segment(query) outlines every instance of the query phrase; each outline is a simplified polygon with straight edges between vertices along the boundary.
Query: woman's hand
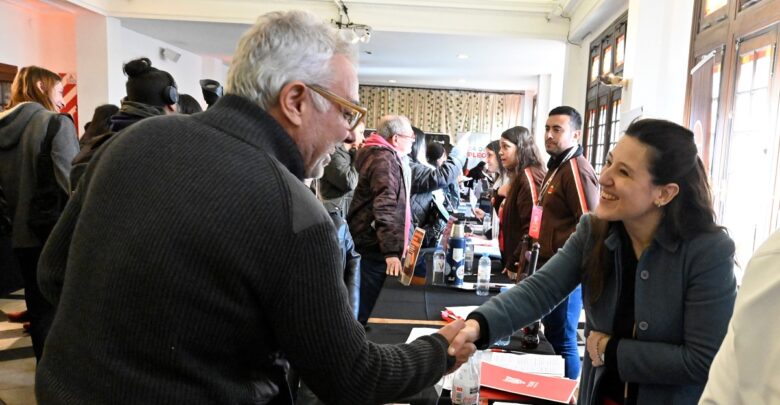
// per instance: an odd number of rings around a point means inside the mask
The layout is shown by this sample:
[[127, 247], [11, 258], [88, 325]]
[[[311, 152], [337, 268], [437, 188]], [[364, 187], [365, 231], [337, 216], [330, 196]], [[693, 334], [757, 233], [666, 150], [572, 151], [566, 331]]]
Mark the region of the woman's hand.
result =
[[518, 277], [518, 273], [515, 271], [513, 271], [509, 268], [507, 267], [502, 270], [502, 274], [506, 274], [509, 279], [515, 281], [517, 281]]
[[604, 365], [603, 356], [608, 342], [611, 336], [597, 331], [591, 331], [586, 340], [586, 349], [594, 367], [600, 367]]
[[479, 208], [473, 208], [473, 212], [475, 217], [481, 221], [482, 221], [485, 216], [485, 212]]

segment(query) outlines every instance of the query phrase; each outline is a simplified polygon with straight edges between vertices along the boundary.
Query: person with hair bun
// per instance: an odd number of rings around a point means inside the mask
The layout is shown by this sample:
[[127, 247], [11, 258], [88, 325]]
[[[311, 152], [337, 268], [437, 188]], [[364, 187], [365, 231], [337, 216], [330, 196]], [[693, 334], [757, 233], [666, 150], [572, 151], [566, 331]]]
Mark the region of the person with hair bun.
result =
[[126, 83], [126, 89], [127, 95], [122, 102], [119, 113], [112, 117], [111, 131], [117, 132], [136, 122], [148, 117], [170, 114], [177, 112], [177, 104], [179, 97], [175, 80], [169, 73], [153, 67], [151, 61], [144, 57], [129, 61], [123, 66], [123, 70], [128, 79]]
[[38, 66], [28, 66], [20, 69], [12, 84], [11, 99], [6, 111], [0, 112], [0, 183], [7, 199], [8, 217], [12, 219], [12, 247], [21, 267], [24, 281], [27, 310], [26, 318], [30, 323], [29, 329], [36, 358], [40, 359], [53, 311], [52, 307], [42, 295], [38, 287], [36, 271], [41, 250], [46, 240], [35, 233], [28, 224], [38, 176], [37, 165], [38, 154], [51, 124], [59, 127], [51, 142], [51, 156], [54, 172], [42, 174], [53, 177], [63, 193], [68, 194], [70, 190], [69, 178], [71, 166], [70, 162], [79, 150], [79, 146], [74, 123], [68, 116], [56, 114], [64, 105], [62, 80], [58, 74]]
[[599, 179], [601, 188], [600, 201], [594, 213], [583, 215], [574, 233], [541, 269], [510, 290], [491, 299], [470, 314], [465, 327], [454, 341], [455, 346], [471, 341], [482, 348], [549, 313], [581, 283], [586, 317], [586, 352], [580, 378], [579, 405], [620, 404], [696, 404], [703, 391], [712, 361], [726, 333], [736, 298], [736, 282], [733, 270], [735, 245], [725, 230], [716, 224], [706, 171], [698, 155], [692, 131], [672, 122], [654, 119], [642, 119], [631, 124], [608, 157]]
[[98, 149], [116, 133], [143, 119], [176, 113], [178, 109], [177, 104], [179, 100], [176, 82], [169, 73], [153, 67], [151, 62], [147, 57], [132, 60], [123, 65], [123, 71], [128, 77], [126, 84], [127, 95], [122, 101], [121, 106], [118, 111], [110, 116], [109, 132], [88, 131], [85, 135], [90, 137], [82, 142], [82, 148], [72, 162], [71, 185], [75, 189], [89, 162]]

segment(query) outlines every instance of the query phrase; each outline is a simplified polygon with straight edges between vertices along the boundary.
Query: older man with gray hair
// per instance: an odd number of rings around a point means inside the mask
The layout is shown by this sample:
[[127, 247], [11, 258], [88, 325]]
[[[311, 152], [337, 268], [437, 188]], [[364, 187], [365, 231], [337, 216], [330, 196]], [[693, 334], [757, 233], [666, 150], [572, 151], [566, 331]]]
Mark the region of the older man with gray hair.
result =
[[318, 176], [333, 150], [361, 120], [365, 110], [359, 106], [354, 49], [316, 16], [303, 12], [275, 12], [263, 16], [241, 39], [230, 69], [225, 96], [202, 115], [149, 118], [112, 138], [95, 156], [85, 174], [79, 190], [68, 205], [43, 252], [39, 268], [40, 290], [56, 307], [56, 314], [36, 376], [36, 393], [39, 404], [237, 403], [292, 403], [284, 372], [291, 364], [318, 396], [328, 403], [363, 404], [389, 402], [428, 387], [475, 349], [465, 345], [457, 360], [447, 356], [447, 344], [463, 326], [462, 321], [404, 346], [370, 344], [349, 309], [335, 230], [326, 212], [300, 179]]
[[359, 284], [359, 301], [358, 320], [362, 325], [366, 324], [387, 276], [399, 276], [402, 268], [401, 259], [404, 255], [409, 237], [411, 222], [409, 199], [411, 183], [411, 172], [408, 161], [408, 155], [416, 138], [408, 118], [398, 115], [389, 115], [381, 118], [377, 126], [377, 132], [365, 139], [364, 146], [356, 155], [355, 166], [359, 173], [358, 183], [349, 210], [348, 221], [355, 243], [356, 249], [361, 255], [361, 264]]

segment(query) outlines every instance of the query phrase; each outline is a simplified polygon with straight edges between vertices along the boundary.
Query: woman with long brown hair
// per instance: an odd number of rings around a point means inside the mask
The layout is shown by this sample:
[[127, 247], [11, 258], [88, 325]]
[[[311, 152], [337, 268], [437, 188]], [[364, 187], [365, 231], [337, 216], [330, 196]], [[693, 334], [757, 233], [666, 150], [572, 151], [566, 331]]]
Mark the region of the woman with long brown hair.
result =
[[581, 374], [578, 404], [696, 404], [706, 383], [710, 364], [726, 333], [736, 297], [736, 281], [733, 273], [734, 243], [716, 222], [705, 169], [697, 154], [692, 132], [670, 121], [645, 119], [631, 124], [610, 154], [600, 176], [601, 198], [595, 214], [583, 215], [575, 232], [561, 249], [538, 271], [515, 287], [485, 303], [470, 315], [465, 327], [453, 342], [454, 347], [470, 340], [481, 348], [545, 315], [581, 283], [586, 317], [587, 350]]
[[520, 258], [520, 249], [523, 236], [528, 234], [531, 218], [532, 208], [538, 198], [538, 191], [545, 176], [546, 171], [542, 161], [541, 154], [529, 130], [521, 126], [516, 126], [503, 132], [500, 141], [500, 161], [510, 177], [510, 183], [503, 186], [506, 198], [499, 209], [500, 223], [499, 242], [504, 270], [513, 280], [516, 276], [518, 263]]
[[52, 315], [52, 307], [41, 295], [37, 284], [36, 269], [42, 247], [47, 238], [29, 225], [31, 206], [39, 174], [37, 160], [43, 142], [51, 125], [56, 132], [51, 142], [51, 157], [53, 173], [42, 173], [43, 176], [52, 177], [64, 195], [70, 194], [69, 176], [72, 160], [79, 150], [79, 146], [73, 121], [66, 116], [56, 114], [64, 106], [62, 81], [59, 75], [46, 69], [35, 66], [21, 68], [12, 84], [10, 101], [6, 110], [0, 113], [0, 180], [8, 201], [9, 215], [13, 222], [12, 235], [12, 246], [23, 273], [29, 330], [37, 359], [41, 357], [45, 338]]

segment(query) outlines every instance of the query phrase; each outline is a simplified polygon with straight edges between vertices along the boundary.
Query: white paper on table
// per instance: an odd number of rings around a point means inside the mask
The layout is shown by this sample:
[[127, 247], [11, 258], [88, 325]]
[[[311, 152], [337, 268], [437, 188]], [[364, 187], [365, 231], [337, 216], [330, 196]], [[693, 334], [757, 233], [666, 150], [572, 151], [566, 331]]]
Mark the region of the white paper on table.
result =
[[480, 245], [474, 244], [474, 253], [475, 257], [479, 257], [484, 254], [491, 256], [499, 257], [501, 256], [501, 252], [498, 246], [494, 246], [490, 245], [491, 246]]
[[450, 307], [444, 307], [456, 316], [461, 318], [465, 320], [470, 313], [475, 310], [479, 306], [454, 306]]
[[434, 333], [438, 332], [439, 329], [431, 328], [424, 328], [414, 327], [411, 331], [409, 336], [406, 341], [407, 344], [413, 341], [422, 336], [430, 335]]
[[484, 356], [482, 361], [488, 362], [494, 365], [513, 370], [530, 373], [543, 374], [552, 376], [563, 377], [565, 374], [565, 361], [561, 356], [551, 355], [522, 354], [491, 352], [489, 356]]

